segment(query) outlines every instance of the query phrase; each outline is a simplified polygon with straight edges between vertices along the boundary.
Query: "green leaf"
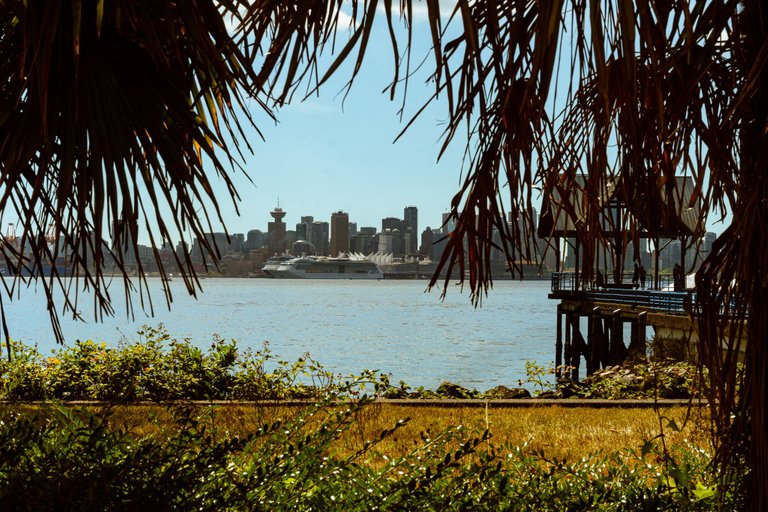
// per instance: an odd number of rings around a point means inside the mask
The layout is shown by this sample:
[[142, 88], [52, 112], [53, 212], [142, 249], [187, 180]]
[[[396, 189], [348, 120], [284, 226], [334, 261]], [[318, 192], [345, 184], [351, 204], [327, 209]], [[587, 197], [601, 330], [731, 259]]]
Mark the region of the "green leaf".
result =
[[641, 449], [641, 457], [644, 457], [643, 458], [654, 451], [655, 445], [652, 441], [649, 440], [644, 443]]
[[707, 487], [700, 483], [696, 483], [696, 488], [691, 491], [695, 497], [695, 501], [704, 501], [716, 498], [716, 492], [714, 488]]

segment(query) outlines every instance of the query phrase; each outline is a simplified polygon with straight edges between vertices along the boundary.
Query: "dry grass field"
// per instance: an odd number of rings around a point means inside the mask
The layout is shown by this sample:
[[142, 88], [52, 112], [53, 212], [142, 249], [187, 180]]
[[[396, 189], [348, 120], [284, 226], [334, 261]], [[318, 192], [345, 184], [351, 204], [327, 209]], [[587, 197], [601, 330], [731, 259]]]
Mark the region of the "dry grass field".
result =
[[[356, 412], [351, 425], [338, 441], [340, 452], [357, 451], [368, 440], [377, 439], [382, 431], [393, 426], [399, 420], [409, 419], [408, 423], [379, 445], [377, 451], [390, 457], [402, 456], [424, 442], [424, 438], [431, 438], [453, 427], [461, 426], [467, 429], [467, 435], [488, 429], [492, 436], [490, 442], [496, 447], [525, 445], [527, 450], [543, 451], [548, 458], [575, 460], [596, 452], [611, 452], [627, 448], [639, 448], [647, 441], [664, 432], [667, 446], [690, 445], [709, 450], [708, 409], [679, 407], [657, 411], [650, 409], [563, 407], [552, 406], [519, 408], [467, 407], [418, 407], [373, 403]], [[302, 412], [302, 407], [233, 405], [194, 405], [193, 415], [215, 436], [240, 436], [255, 432], [262, 424], [289, 419]], [[173, 409], [164, 405], [143, 404], [113, 406], [110, 412], [110, 423], [137, 436], [161, 437], [176, 429]], [[3, 415], [13, 411], [45, 416], [47, 406], [18, 405], [2, 405], [0, 411]], [[307, 421], [308, 429], [320, 419], [316, 417]], [[668, 427], [670, 418], [680, 430]]]

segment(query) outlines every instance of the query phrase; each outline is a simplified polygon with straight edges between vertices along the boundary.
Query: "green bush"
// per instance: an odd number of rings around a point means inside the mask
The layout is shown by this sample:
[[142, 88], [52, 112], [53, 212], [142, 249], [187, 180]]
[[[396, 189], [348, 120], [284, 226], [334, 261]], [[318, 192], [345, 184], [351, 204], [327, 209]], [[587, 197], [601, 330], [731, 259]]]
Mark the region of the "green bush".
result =
[[[59, 399], [64, 400], [91, 399], [118, 402], [145, 400], [256, 400], [315, 399], [343, 384], [338, 376], [325, 369], [307, 354], [293, 362], [277, 359], [266, 341], [260, 350], [240, 350], [235, 341], [214, 336], [208, 350], [202, 350], [187, 339], [174, 339], [161, 327], [143, 327], [137, 341], [120, 340], [115, 348], [91, 340], [77, 341], [71, 346], [54, 350], [49, 358], [42, 356], [36, 346], [31, 347], [15, 341], [11, 343], [12, 359], [0, 361], [0, 399], [15, 400]], [[550, 381], [556, 370], [529, 360], [526, 364], [526, 377], [517, 383], [530, 385], [537, 397], [626, 398], [685, 398], [701, 395], [702, 381], [697, 367], [691, 363], [666, 361], [634, 362], [601, 370], [579, 382], [561, 378], [556, 386]], [[388, 376], [378, 375], [377, 393], [388, 398], [432, 399], [437, 398], [482, 398], [491, 399], [529, 396], [528, 390], [521, 388], [511, 389], [500, 385], [484, 393], [445, 381], [435, 391], [419, 387], [414, 390], [401, 380], [398, 387], [390, 386]]]
[[131, 343], [123, 339], [114, 348], [91, 340], [77, 341], [71, 346], [53, 350], [51, 357], [43, 357], [36, 348], [13, 341], [11, 361], [0, 361], [0, 399], [17, 400], [36, 400], [49, 399], [68, 400], [91, 399], [118, 402], [143, 400], [232, 399], [258, 400], [267, 399], [315, 398], [335, 389], [339, 379], [307, 355], [294, 362], [275, 360], [266, 342], [261, 350], [240, 352], [235, 341], [226, 341], [216, 335], [206, 352], [186, 340], [172, 339], [161, 325], [157, 328], [145, 327], [139, 332], [139, 340]]
[[34, 400], [45, 396], [47, 387], [46, 376], [48, 372], [48, 367], [55, 364], [54, 357], [44, 361], [36, 346], [27, 346], [20, 342], [11, 340], [11, 347], [12, 361], [8, 361], [4, 358], [0, 358], [0, 385], [2, 389], [0, 397], [13, 400]]

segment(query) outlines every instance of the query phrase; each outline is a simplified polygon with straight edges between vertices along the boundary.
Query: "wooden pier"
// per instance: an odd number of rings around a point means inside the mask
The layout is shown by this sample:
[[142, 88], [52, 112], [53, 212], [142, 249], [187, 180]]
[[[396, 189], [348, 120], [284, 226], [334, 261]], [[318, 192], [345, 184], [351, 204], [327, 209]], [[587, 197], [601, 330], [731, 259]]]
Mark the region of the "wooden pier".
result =
[[[693, 298], [692, 292], [647, 290], [621, 287], [590, 289], [584, 290], [575, 285], [574, 273], [555, 273], [552, 277], [552, 288], [549, 298], [561, 301], [557, 307], [557, 332], [555, 352], [555, 364], [559, 377], [563, 375], [563, 368], [567, 367], [571, 378], [578, 381], [583, 358], [586, 364], [586, 376], [604, 367], [620, 364], [629, 357], [647, 355], [646, 339], [648, 326], [669, 342], [661, 344], [670, 351], [670, 355], [680, 359], [691, 357], [691, 342], [694, 335], [690, 318], [686, 312], [686, 307]], [[630, 324], [629, 339], [625, 339], [626, 323]]]

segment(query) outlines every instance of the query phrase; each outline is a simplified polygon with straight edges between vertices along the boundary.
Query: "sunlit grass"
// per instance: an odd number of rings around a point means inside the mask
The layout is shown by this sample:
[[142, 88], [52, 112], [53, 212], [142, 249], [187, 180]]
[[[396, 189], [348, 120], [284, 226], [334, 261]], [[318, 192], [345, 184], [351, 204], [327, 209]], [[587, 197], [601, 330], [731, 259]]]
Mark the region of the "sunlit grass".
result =
[[[408, 424], [386, 439], [377, 447], [377, 451], [390, 457], [401, 457], [421, 444], [424, 438], [431, 438], [453, 427], [461, 425], [469, 430], [481, 432], [488, 428], [492, 436], [489, 442], [496, 447], [525, 445], [527, 451], [542, 451], [549, 458], [576, 460], [597, 452], [613, 452], [627, 448], [637, 449], [663, 432], [668, 446], [691, 445], [708, 450], [710, 442], [708, 412], [706, 408], [695, 407], [690, 410], [680, 407], [656, 411], [652, 409], [535, 407], [527, 408], [459, 407], [414, 407], [373, 403], [354, 413], [352, 424], [335, 444], [341, 453], [355, 452], [367, 441], [377, 439], [382, 430], [392, 427], [398, 420], [410, 418]], [[302, 410], [299, 406], [264, 406], [233, 404], [227, 405], [195, 406], [195, 415], [212, 435], [227, 437], [242, 436], [256, 432], [263, 424], [292, 418]], [[134, 436], [161, 438], [174, 432], [177, 428], [172, 407], [163, 405], [118, 405], [111, 408], [110, 419], [112, 426], [126, 430]], [[2, 405], [0, 412], [4, 415], [12, 411], [45, 416], [47, 406], [17, 405]], [[671, 419], [680, 431], [668, 426]]]

